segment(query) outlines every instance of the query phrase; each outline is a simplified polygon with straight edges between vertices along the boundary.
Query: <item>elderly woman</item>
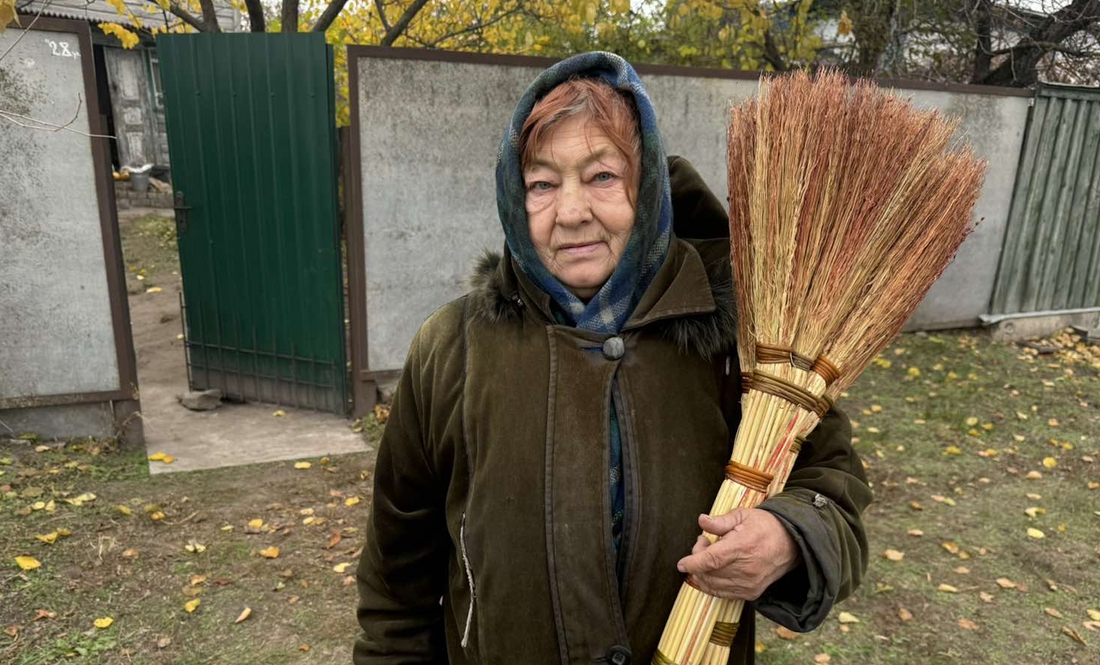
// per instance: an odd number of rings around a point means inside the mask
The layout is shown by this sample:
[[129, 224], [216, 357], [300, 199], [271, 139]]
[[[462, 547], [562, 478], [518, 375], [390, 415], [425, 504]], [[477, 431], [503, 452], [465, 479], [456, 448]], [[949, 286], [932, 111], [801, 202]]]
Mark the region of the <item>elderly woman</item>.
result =
[[[731, 652], [731, 663], [753, 662], [753, 609], [795, 631], [812, 630], [858, 582], [866, 565], [866, 539], [859, 515], [871, 497], [844, 415], [831, 411], [805, 445], [784, 492], [755, 508], [712, 518], [705, 516], [722, 478], [739, 417], [739, 378], [725, 213], [688, 163], [664, 157], [652, 104], [630, 64], [614, 54], [588, 53], [561, 62], [541, 74], [521, 99], [501, 148], [496, 172], [498, 209], [506, 240], [503, 257], [488, 257], [478, 268], [471, 293], [441, 308], [424, 323], [412, 342], [378, 454], [370, 525], [358, 570], [361, 633], [354, 648], [357, 665], [425, 663], [649, 663], [685, 572], [713, 595], [750, 600]], [[722, 537], [713, 545], [698, 539], [700, 528]]]

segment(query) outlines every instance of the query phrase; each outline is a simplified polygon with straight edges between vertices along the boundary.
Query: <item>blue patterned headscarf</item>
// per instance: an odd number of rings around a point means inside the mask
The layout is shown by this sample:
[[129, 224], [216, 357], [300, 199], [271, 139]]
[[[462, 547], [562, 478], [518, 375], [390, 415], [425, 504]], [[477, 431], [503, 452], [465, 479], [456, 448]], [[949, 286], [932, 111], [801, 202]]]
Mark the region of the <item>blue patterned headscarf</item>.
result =
[[[653, 106], [635, 70], [620, 56], [605, 52], [589, 52], [563, 60], [541, 73], [529, 87], [517, 105], [498, 155], [496, 174], [498, 211], [509, 249], [527, 276], [552, 297], [569, 324], [581, 329], [604, 333], [619, 332], [665, 259], [669, 247], [672, 223], [671, 193], [667, 165]], [[633, 97], [639, 114], [641, 139], [641, 165], [634, 227], [621, 259], [609, 279], [587, 305], [556, 279], [541, 262], [530, 239], [525, 203], [526, 193], [521, 167], [520, 140], [523, 125], [536, 103], [556, 86], [572, 78], [598, 78]]]

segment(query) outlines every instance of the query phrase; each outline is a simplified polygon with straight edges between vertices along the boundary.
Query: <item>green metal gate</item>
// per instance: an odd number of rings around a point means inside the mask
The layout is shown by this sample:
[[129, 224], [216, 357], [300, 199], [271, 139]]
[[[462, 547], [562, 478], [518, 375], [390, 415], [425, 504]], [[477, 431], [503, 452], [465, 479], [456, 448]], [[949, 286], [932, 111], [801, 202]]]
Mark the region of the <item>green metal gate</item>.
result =
[[342, 413], [348, 409], [340, 232], [337, 203], [337, 162], [332, 51], [321, 34], [194, 34], [162, 36], [157, 40], [164, 93], [183, 287], [183, 306], [189, 381], [192, 389], [218, 388], [232, 398], [291, 405]]
[[1100, 307], [1100, 91], [1044, 85], [1037, 93], [1029, 120], [1022, 158], [1019, 165], [1007, 229], [991, 307], [993, 315]]

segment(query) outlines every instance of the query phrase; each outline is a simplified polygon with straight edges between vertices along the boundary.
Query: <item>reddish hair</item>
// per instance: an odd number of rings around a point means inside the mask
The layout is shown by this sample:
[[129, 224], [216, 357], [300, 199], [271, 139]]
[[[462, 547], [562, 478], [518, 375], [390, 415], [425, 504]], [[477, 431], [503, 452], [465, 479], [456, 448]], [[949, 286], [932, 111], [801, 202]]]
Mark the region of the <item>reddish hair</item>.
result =
[[627, 161], [627, 171], [624, 175], [627, 182], [636, 183], [640, 161], [641, 147], [640, 121], [634, 99], [626, 93], [617, 90], [601, 79], [585, 78], [575, 78], [558, 85], [536, 103], [523, 125], [520, 143], [521, 167], [525, 169], [549, 138], [556, 126], [564, 120], [575, 117], [584, 117], [597, 129], [604, 133], [614, 147], [620, 151]]

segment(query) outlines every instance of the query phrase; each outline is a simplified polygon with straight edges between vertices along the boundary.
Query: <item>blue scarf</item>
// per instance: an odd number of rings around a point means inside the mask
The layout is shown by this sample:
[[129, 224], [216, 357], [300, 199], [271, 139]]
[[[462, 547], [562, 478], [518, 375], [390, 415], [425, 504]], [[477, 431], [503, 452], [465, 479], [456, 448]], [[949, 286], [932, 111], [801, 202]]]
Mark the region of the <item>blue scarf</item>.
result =
[[[653, 106], [638, 76], [630, 64], [618, 55], [604, 52], [589, 52], [563, 60], [541, 73], [529, 87], [517, 105], [498, 155], [496, 178], [498, 211], [509, 249], [526, 275], [553, 300], [560, 323], [593, 332], [611, 334], [620, 332], [666, 257], [670, 243], [672, 223], [671, 190], [666, 160]], [[530, 239], [525, 201], [526, 193], [521, 166], [520, 141], [523, 125], [536, 103], [556, 86], [572, 78], [598, 78], [633, 97], [639, 115], [641, 139], [641, 163], [635, 222], [630, 238], [619, 263], [608, 280], [586, 305], [555, 278], [541, 262]], [[625, 505], [625, 483], [622, 461], [622, 443], [616, 405], [613, 400], [610, 411], [610, 484], [613, 542], [617, 551], [621, 543]]]

